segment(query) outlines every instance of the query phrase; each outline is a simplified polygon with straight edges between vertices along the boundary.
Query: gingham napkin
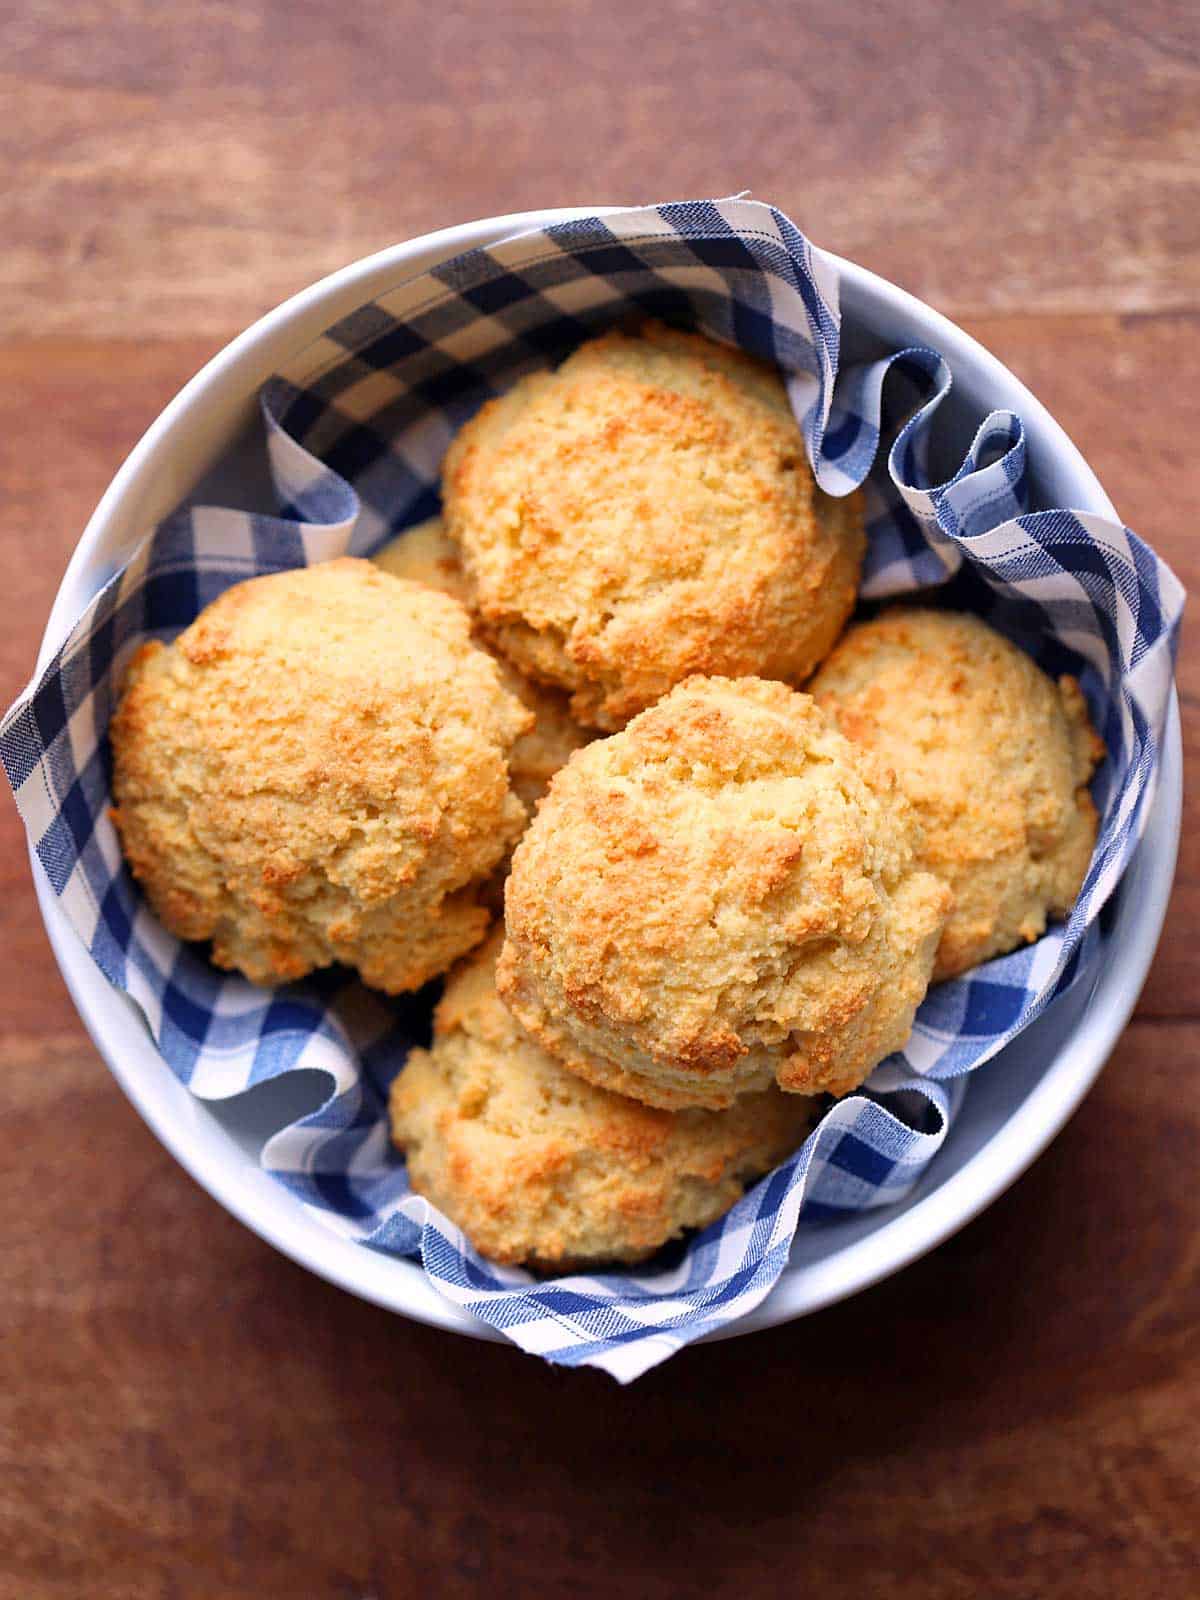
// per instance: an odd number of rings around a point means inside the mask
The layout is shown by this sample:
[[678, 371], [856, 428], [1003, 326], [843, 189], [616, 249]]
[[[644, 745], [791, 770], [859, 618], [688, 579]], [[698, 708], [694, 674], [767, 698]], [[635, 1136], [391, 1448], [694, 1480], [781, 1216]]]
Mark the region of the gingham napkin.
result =
[[[185, 509], [166, 521], [97, 597], [0, 728], [0, 754], [42, 869], [101, 970], [139, 1004], [166, 1063], [198, 1096], [218, 1100], [297, 1068], [321, 1068], [332, 1084], [324, 1107], [269, 1140], [262, 1163], [327, 1225], [376, 1249], [419, 1256], [436, 1287], [526, 1349], [557, 1363], [597, 1365], [624, 1381], [759, 1304], [781, 1273], [799, 1217], [829, 1219], [904, 1196], [943, 1143], [967, 1075], [1027, 1025], [1094, 955], [1106, 936], [1099, 915], [1136, 847], [1152, 793], [1184, 595], [1172, 573], [1127, 529], [1097, 516], [1029, 509], [1021, 419], [1006, 412], [986, 417], [960, 470], [945, 484], [929, 481], [930, 442], [951, 375], [937, 353], [917, 348], [841, 371], [837, 269], [778, 210], [743, 199], [666, 205], [555, 225], [459, 257], [394, 288], [331, 328], [265, 388], [262, 411], [281, 513], [275, 519], [213, 508]], [[389, 1148], [383, 1107], [388, 1084], [428, 1028], [431, 993], [392, 1002], [335, 973], [268, 993], [215, 969], [155, 923], [124, 867], [109, 817], [107, 725], [125, 661], [146, 635], [173, 636], [225, 587], [247, 577], [350, 551], [364, 553], [436, 509], [439, 462], [454, 431], [485, 398], [631, 312], [685, 322], [781, 366], [819, 483], [835, 495], [867, 480], [870, 542], [864, 594], [874, 598], [938, 585], [951, 601], [985, 613], [1053, 672], [1076, 671], [1109, 751], [1094, 788], [1104, 821], [1090, 870], [1071, 919], [1034, 945], [931, 992], [906, 1051], [881, 1065], [865, 1090], [833, 1106], [799, 1153], [749, 1192], [725, 1218], [643, 1269], [539, 1281], [480, 1259], [448, 1220], [408, 1189], [403, 1163]]]

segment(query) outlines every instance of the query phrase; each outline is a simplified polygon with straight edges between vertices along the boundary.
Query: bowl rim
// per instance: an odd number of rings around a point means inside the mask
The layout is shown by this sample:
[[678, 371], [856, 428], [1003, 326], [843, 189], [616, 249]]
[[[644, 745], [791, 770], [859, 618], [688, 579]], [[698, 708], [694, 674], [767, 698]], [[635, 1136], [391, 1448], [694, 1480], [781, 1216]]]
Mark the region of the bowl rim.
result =
[[[1056, 1053], [1053, 1063], [1004, 1123], [959, 1170], [870, 1233], [789, 1277], [787, 1269], [769, 1296], [753, 1312], [707, 1338], [733, 1337], [802, 1316], [866, 1288], [928, 1252], [981, 1212], [1019, 1177], [1057, 1134], [1089, 1090], [1133, 1011], [1158, 943], [1174, 873], [1182, 810], [1182, 759], [1178, 705], [1174, 688], [1158, 784], [1140, 853], [1147, 869], [1139, 901], [1138, 942], [1103, 973], [1086, 1016]], [[362, 1298], [422, 1322], [500, 1342], [503, 1335], [440, 1295], [417, 1264], [367, 1249], [319, 1220], [244, 1155], [162, 1063], [133, 1001], [107, 984], [70, 926], [31, 848], [36, 894], [50, 941], [67, 987], [98, 1052], [143, 1120], [193, 1178], [246, 1226], [302, 1266]], [[449, 256], [535, 226], [627, 209], [600, 205], [535, 210], [478, 219], [408, 239], [346, 265], [281, 303], [220, 349], [159, 413], [118, 469], [87, 524], [63, 575], [45, 628], [36, 671], [39, 675], [95, 589], [93, 553], [156, 471], [176, 434], [204, 404], [270, 356], [268, 368], [281, 360], [287, 336], [304, 319], [339, 302], [349, 309], [365, 283], [393, 267], [401, 274], [417, 256]], [[1116, 511], [1078, 448], [1036, 397], [993, 354], [950, 320], [887, 280], [826, 250], [843, 279], [843, 304], [859, 295], [886, 302], [902, 318], [918, 322], [951, 362], [957, 351], [998, 388], [1034, 431], [1045, 433], [1089, 493], [1076, 507], [1116, 519]], [[162, 1081], [139, 1073], [150, 1057]]]

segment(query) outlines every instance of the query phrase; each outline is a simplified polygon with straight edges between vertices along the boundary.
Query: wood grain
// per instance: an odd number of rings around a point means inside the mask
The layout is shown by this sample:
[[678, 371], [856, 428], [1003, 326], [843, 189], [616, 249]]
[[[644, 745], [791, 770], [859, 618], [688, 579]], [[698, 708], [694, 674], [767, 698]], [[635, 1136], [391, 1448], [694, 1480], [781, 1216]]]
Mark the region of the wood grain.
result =
[[505, 1347], [472, 1344], [389, 1316], [310, 1277], [259, 1242], [189, 1181], [138, 1121], [92, 1054], [67, 1036], [7, 1055], [3, 1135], [20, 1154], [5, 1184], [4, 1453], [0, 1460], [0, 1593], [7, 1596], [340, 1597], [434, 1595], [769, 1595], [800, 1581], [823, 1593], [1050, 1600], [1191, 1593], [1196, 1579], [1196, 1329], [1200, 1313], [1194, 1194], [1200, 1115], [1180, 1087], [1200, 1070], [1197, 1030], [1135, 1023], [1079, 1116], [1019, 1185], [962, 1234], [896, 1279], [800, 1324], [688, 1353], [624, 1392], [596, 1373], [553, 1371]]
[[[9, 1156], [0, 1205], [0, 1600], [178, 1600], [510, 1595], [766, 1596], [797, 1589], [940, 1600], [1142, 1600], [1200, 1592], [1200, 1240], [1195, 1203], [1200, 1055], [1200, 656], [1186, 639], [1179, 667], [1189, 789], [1178, 880], [1164, 939], [1136, 1016], [1095, 1092], [1031, 1173], [962, 1234], [894, 1280], [800, 1324], [686, 1354], [630, 1389], [402, 1322], [320, 1283], [261, 1244], [193, 1184], [133, 1114], [86, 1039], [41, 933], [15, 810], [0, 802], [0, 1137]], [[645, 199], [754, 186], [832, 246], [894, 277], [960, 319], [1033, 387], [1083, 448], [1118, 506], [1195, 587], [1200, 470], [1190, 431], [1200, 379], [1200, 25], [1173, 3], [886, 4], [716, 7], [706, 0], [442, 6], [211, 0], [179, 9], [126, 0], [54, 8], [24, 0], [0, 14], [0, 225], [0, 563], [7, 609], [0, 641], [0, 702], [22, 686], [66, 558], [112, 471], [171, 394], [240, 324], [322, 272], [397, 237], [485, 212], [585, 198]]]
[[1200, 35], [1193, 8], [1168, 0], [988, 4], [948, 0], [791, 6], [747, 0], [732, 13], [708, 0], [662, 0], [662, 4], [466, 0], [438, 7], [370, 0], [334, 12], [323, 0], [211, 0], [185, 8], [138, 0], [53, 7], [17, 0], [0, 31], [0, 93], [21, 111], [0, 121], [1, 332], [149, 337], [225, 332], [345, 261], [445, 223], [539, 206], [664, 200], [749, 189], [784, 208], [817, 239], [954, 312], [1196, 309], [1200, 302], [1200, 150], [1195, 112]]

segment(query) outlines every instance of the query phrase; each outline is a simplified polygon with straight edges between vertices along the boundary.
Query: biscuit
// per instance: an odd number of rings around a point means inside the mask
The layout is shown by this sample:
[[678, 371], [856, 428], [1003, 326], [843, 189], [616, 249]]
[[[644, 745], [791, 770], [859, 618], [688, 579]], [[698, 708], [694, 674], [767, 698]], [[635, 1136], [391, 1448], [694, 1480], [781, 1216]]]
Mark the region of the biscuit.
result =
[[[571, 753], [594, 736], [571, 717], [566, 694], [533, 682], [515, 669], [502, 655], [497, 657], [504, 686], [534, 714], [534, 727], [515, 742], [509, 762], [512, 787], [531, 813], [544, 792], [552, 775], [568, 760]], [[465, 602], [469, 599], [456, 546], [446, 537], [441, 518], [436, 516], [405, 531], [376, 552], [371, 559], [391, 574], [428, 585]]]
[[505, 898], [507, 937], [496, 980], [501, 996], [542, 1046], [585, 1080], [658, 1106], [725, 1108], [740, 1094], [777, 1083], [796, 1093], [846, 1093], [906, 1039], [927, 983], [949, 900], [946, 886], [914, 864], [920, 833], [889, 772], [843, 737], [809, 697], [775, 681], [698, 678], [686, 681], [617, 734], [585, 746], [558, 774], [515, 853]]
[[495, 644], [525, 675], [570, 691], [573, 716], [602, 729], [615, 729], [690, 674], [757, 675], [799, 683], [828, 652], [853, 607], [864, 545], [860, 498], [833, 500], [817, 489], [782, 379], [767, 365], [705, 338], [650, 323], [637, 336], [615, 331], [582, 345], [556, 371], [531, 374], [486, 406], [460, 430], [445, 459], [443, 489], [447, 533], [460, 548], [472, 605]]
[[213, 960], [261, 984], [293, 979], [337, 961], [356, 967], [366, 982], [391, 993], [416, 988], [482, 939], [490, 918], [479, 898], [484, 881], [525, 827], [525, 809], [510, 787], [508, 761], [514, 741], [530, 729], [531, 714], [503, 687], [495, 661], [471, 642], [469, 617], [460, 604], [425, 587], [387, 575], [365, 561], [343, 559], [238, 583], [205, 609], [172, 645], [146, 643], [134, 658], [112, 724], [114, 816], [126, 858], [165, 927], [185, 940], [211, 940]]
[[462, 571], [457, 546], [446, 536], [441, 516], [434, 516], [408, 528], [373, 553], [369, 559], [393, 576], [420, 583], [449, 595], [464, 604], [469, 604], [469, 595]]
[[836, 715], [845, 734], [872, 751], [893, 770], [924, 826], [923, 863], [950, 884], [956, 900], [940, 943], [933, 977], [945, 979], [1041, 936], [1049, 919], [1065, 918], [1079, 893], [1094, 848], [1098, 818], [1086, 785], [1105, 748], [1091, 727], [1082, 693], [1073, 677], [1052, 681], [1025, 654], [975, 616], [900, 607], [850, 629], [810, 686], [817, 700]]
[[771, 1090], [743, 1097], [729, 1112], [656, 1110], [583, 1082], [557, 1064], [524, 1032], [494, 992], [494, 965], [501, 942], [498, 934], [452, 973], [436, 1013], [433, 1048], [413, 1051], [393, 1086], [389, 1101], [393, 1138], [406, 1153], [411, 1184], [461, 1227], [478, 1251], [498, 1262], [549, 1271], [644, 1259], [685, 1229], [703, 1227], [728, 1211], [751, 1182], [797, 1149], [816, 1120], [816, 1101]]

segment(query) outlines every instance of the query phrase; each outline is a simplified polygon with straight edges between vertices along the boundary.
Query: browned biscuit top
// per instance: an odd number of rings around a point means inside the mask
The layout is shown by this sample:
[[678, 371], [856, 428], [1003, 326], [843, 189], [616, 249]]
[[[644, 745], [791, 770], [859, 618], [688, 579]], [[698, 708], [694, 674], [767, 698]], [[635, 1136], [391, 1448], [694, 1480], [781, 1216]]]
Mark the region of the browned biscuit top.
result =
[[368, 562], [346, 559], [254, 579], [228, 589], [170, 646], [148, 643], [133, 660], [112, 725], [114, 814], [127, 859], [167, 929], [188, 940], [212, 939], [214, 960], [263, 984], [292, 978], [336, 961], [356, 965], [367, 981], [391, 992], [416, 987], [483, 938], [489, 918], [477, 890], [525, 826], [525, 809], [510, 787], [507, 758], [533, 718], [503, 686], [496, 663], [471, 642], [469, 616], [455, 600], [380, 572]]
[[925, 988], [949, 897], [943, 883], [915, 867], [917, 829], [889, 774], [851, 745], [808, 696], [763, 679], [689, 679], [619, 733], [586, 746], [559, 774], [515, 854], [506, 897], [507, 942], [498, 972], [499, 991], [526, 1028], [553, 1054], [588, 1080], [661, 1106], [728, 1106], [737, 1094], [777, 1082], [798, 1092], [846, 1092], [905, 1039]]
[[850, 629], [809, 687], [819, 702], [836, 715], [845, 734], [872, 751], [891, 768], [924, 825], [923, 862], [950, 884], [956, 900], [939, 947], [934, 979], [949, 977], [1042, 935], [1049, 919], [1066, 917], [1081, 887], [1095, 843], [1098, 818], [1086, 784], [1103, 753], [1077, 682], [1068, 676], [1053, 683], [1031, 659], [976, 616], [916, 608], [897, 608]]
[[498, 647], [527, 675], [568, 690], [579, 721], [615, 729], [691, 673], [752, 674], [800, 682], [828, 651], [853, 606], [864, 543], [860, 500], [832, 500], [817, 490], [779, 374], [742, 353], [699, 336], [649, 324], [638, 335], [613, 332], [580, 346], [556, 371], [533, 374], [487, 405], [460, 431], [445, 460], [443, 486], [447, 532], [461, 550], [472, 603]]

